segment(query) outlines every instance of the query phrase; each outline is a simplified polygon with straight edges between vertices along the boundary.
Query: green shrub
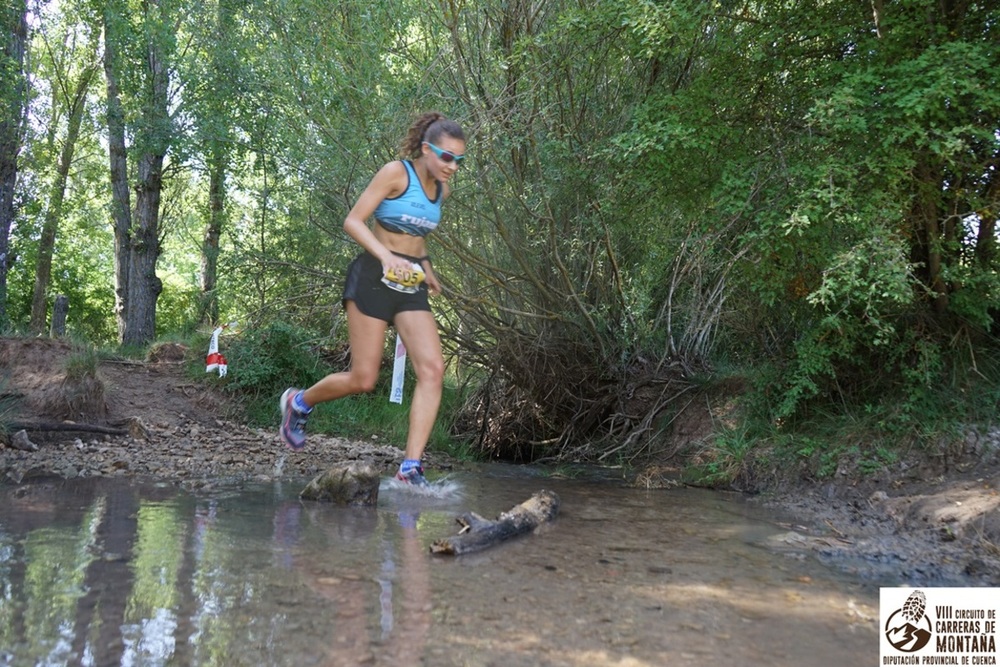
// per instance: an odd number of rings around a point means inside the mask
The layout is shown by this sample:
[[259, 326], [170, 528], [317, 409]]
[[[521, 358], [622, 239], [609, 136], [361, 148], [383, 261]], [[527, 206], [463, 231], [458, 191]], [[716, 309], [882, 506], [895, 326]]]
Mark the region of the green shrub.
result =
[[249, 329], [236, 336], [223, 339], [224, 345], [220, 344], [220, 350], [228, 360], [228, 373], [225, 380], [226, 390], [251, 403], [258, 399], [273, 400], [275, 405], [281, 392], [291, 386], [310, 386], [330, 372], [315, 350], [315, 338], [306, 331], [282, 322], [277, 322], [260, 329]]

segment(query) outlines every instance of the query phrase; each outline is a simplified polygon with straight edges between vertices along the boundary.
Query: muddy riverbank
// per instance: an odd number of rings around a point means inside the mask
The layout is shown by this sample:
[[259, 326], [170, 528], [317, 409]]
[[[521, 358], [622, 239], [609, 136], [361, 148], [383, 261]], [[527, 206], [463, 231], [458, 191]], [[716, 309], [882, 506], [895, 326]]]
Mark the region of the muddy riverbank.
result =
[[805, 548], [868, 579], [889, 579], [913, 585], [1000, 586], [1000, 468], [997, 453], [998, 431], [981, 434], [971, 434], [965, 439], [969, 449], [952, 462], [900, 463], [872, 477], [857, 479], [849, 477], [815, 485], [797, 484], [783, 490], [762, 495], [754, 501], [778, 509], [796, 523], [781, 539], [780, 548]]

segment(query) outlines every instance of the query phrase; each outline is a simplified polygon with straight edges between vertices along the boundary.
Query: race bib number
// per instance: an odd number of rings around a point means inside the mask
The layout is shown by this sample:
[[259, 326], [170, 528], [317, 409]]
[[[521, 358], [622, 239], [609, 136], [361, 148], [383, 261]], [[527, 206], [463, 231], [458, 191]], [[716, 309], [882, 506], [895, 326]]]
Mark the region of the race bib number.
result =
[[397, 271], [392, 268], [384, 274], [381, 280], [389, 288], [399, 292], [411, 294], [416, 293], [420, 284], [425, 280], [425, 273], [420, 265], [412, 262], [410, 270]]

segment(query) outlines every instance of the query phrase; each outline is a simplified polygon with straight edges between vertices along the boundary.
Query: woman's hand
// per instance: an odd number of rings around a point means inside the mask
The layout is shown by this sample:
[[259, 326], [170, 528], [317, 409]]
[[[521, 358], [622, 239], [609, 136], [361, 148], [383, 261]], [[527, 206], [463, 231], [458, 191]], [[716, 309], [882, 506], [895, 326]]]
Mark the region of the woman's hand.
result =
[[387, 257], [382, 260], [383, 276], [387, 276], [391, 270], [399, 278], [405, 280], [413, 271], [413, 263], [406, 259], [390, 252]]
[[429, 261], [423, 261], [421, 264], [425, 274], [425, 283], [427, 284], [429, 295], [435, 296], [441, 294], [442, 288], [432, 269]]

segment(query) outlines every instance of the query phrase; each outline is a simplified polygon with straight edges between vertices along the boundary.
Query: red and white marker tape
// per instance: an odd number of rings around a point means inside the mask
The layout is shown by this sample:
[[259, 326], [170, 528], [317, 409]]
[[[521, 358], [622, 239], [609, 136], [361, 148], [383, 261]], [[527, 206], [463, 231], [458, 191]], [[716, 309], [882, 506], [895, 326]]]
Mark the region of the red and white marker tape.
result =
[[220, 353], [218, 344], [220, 336], [223, 330], [235, 324], [235, 322], [230, 322], [216, 328], [213, 332], [206, 360], [206, 372], [218, 371], [219, 377], [224, 377], [227, 373], [227, 362], [225, 357]]
[[406, 358], [406, 349], [399, 335], [397, 333], [396, 340], [394, 362], [393, 367], [391, 391], [389, 400], [394, 403], [401, 404], [403, 400], [403, 389]]

